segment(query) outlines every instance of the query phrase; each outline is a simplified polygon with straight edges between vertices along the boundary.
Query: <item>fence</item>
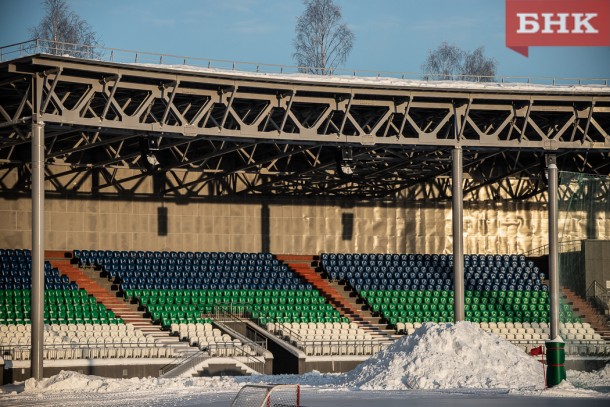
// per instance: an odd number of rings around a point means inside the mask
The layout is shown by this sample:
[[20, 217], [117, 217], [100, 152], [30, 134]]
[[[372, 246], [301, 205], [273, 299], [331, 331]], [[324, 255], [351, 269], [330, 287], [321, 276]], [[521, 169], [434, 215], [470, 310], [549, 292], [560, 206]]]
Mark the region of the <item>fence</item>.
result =
[[439, 75], [408, 72], [343, 69], [329, 69], [242, 61], [236, 61], [202, 58], [122, 49], [61, 42], [44, 39], [36, 39], [0, 47], [0, 62], [40, 53], [111, 62], [168, 65], [185, 65], [215, 69], [263, 73], [318, 73], [328, 76], [346, 76], [370, 78], [394, 78], [429, 81], [442, 80], [478, 82], [520, 83], [560, 86], [587, 85], [610, 86], [610, 78], [569, 78], [547, 77], [503, 76]]
[[[43, 346], [43, 358], [49, 360], [90, 359], [131, 358], [162, 358], [173, 357], [173, 350], [171, 347], [161, 346], [154, 344], [132, 343], [115, 343], [113, 344], [105, 343], [97, 345], [67, 344], [59, 344]], [[31, 345], [11, 345], [0, 347], [1, 357], [6, 360], [30, 360], [31, 354]]]

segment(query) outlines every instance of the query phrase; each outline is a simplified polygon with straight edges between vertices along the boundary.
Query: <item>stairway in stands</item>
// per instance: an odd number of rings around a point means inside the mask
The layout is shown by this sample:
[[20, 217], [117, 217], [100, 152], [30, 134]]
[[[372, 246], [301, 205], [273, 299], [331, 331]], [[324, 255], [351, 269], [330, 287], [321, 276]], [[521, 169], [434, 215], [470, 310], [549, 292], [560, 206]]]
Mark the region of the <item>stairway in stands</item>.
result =
[[112, 290], [110, 282], [105, 278], [99, 277], [99, 271], [86, 271], [73, 264], [67, 256], [72, 254], [61, 251], [45, 251], [45, 259], [51, 263], [52, 267], [57, 268], [60, 274], [64, 274], [72, 281], [92, 295], [108, 309], [113, 311], [116, 316], [122, 318], [125, 323], [132, 324], [135, 329], [141, 330], [143, 334], [147, 336], [151, 335], [155, 337], [156, 342], [174, 347], [182, 347], [188, 345], [185, 343], [180, 343], [177, 337], [169, 336], [167, 332], [161, 331], [160, 327], [152, 324], [149, 318], [144, 318], [142, 312], [138, 310], [137, 305], [125, 302], [123, 298], [117, 296], [117, 292]]
[[595, 308], [580, 296], [568, 288], [562, 286], [560, 296], [562, 296], [564, 302], [570, 304], [575, 312], [577, 314], [593, 327], [597, 333], [601, 335], [604, 340], [610, 340], [610, 327], [609, 322], [606, 316], [602, 314]]
[[379, 318], [374, 317], [368, 310], [363, 310], [361, 305], [357, 303], [356, 299], [349, 296], [352, 291], [345, 291], [342, 286], [321, 277], [312, 265], [315, 263], [315, 257], [310, 255], [277, 255], [276, 258], [285, 264], [300, 277], [309, 283], [323, 295], [329, 303], [333, 305], [339, 311], [341, 315], [350, 319], [350, 321], [356, 322], [373, 336], [385, 341], [392, 340], [401, 337], [394, 334], [394, 330], [386, 329], [385, 324], [379, 323]]

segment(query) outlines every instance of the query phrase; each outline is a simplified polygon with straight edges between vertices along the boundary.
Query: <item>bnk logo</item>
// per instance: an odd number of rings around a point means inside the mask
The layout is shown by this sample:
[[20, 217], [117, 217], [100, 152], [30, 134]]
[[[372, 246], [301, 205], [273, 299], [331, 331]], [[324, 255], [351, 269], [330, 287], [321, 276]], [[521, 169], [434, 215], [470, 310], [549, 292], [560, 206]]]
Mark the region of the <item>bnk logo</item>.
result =
[[506, 0], [506, 46], [528, 57], [528, 46], [610, 46], [610, 0]]

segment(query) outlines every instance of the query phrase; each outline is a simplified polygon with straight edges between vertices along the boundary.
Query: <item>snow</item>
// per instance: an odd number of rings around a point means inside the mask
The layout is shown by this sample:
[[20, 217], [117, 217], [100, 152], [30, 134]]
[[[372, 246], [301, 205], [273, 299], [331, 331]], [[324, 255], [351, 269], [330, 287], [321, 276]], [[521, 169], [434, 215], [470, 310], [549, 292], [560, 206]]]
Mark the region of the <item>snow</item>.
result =
[[[347, 85], [405, 89], [409, 89], [474, 90], [483, 90], [499, 92], [531, 92], [554, 93], [610, 93], [610, 86], [602, 84], [603, 80], [600, 80], [600, 84], [593, 84], [579, 85], [573, 84], [565, 85], [561, 84], [549, 85], [533, 83], [515, 82], [477, 82], [453, 80], [433, 80], [429, 81], [413, 79], [378, 76], [368, 76], [334, 75], [330, 76], [298, 73], [267, 73], [203, 67], [188, 65], [167, 65], [139, 63], [133, 63], [128, 65], [148, 68], [163, 69], [194, 73], [213, 74], [228, 77], [268, 81], [283, 81], [330, 85]], [[514, 78], [514, 80], [523, 80], [523, 78]]]
[[340, 405], [350, 399], [355, 392], [362, 395], [362, 399], [375, 400], [390, 400], [388, 406], [400, 401], [401, 391], [419, 397], [487, 397], [528, 397], [596, 399], [610, 398], [610, 365], [594, 373], [567, 371], [567, 380], [551, 389], [544, 389], [543, 368], [540, 362], [505, 340], [482, 330], [476, 324], [460, 322], [455, 324], [425, 324], [410, 335], [402, 338], [362, 363], [352, 371], [342, 374], [322, 374], [316, 371], [303, 375], [282, 375], [274, 376], [177, 378], [173, 379], [150, 378], [111, 379], [65, 371], [41, 381], [30, 379], [22, 383], [0, 387], [0, 405], [42, 405], [47, 402], [51, 405], [76, 405], [80, 406], [107, 405], [223, 405], [235, 395], [244, 384], [253, 383], [299, 384], [313, 400], [335, 398]]
[[487, 389], [491, 388], [522, 389], [544, 389], [543, 369], [540, 363], [517, 348], [509, 342], [482, 330], [475, 324], [468, 322], [461, 322], [456, 324], [425, 324], [410, 335], [402, 338], [365, 362], [348, 374], [348, 383], [354, 387], [373, 390], [384, 389], [398, 390], [413, 389], [437, 389], [462, 388]]
[[241, 387], [232, 377], [182, 378], [165, 379], [161, 378], [142, 378], [112, 379], [96, 376], [86, 375], [71, 371], [61, 371], [60, 373], [49, 378], [38, 381], [31, 379], [25, 380], [24, 392], [53, 393], [59, 393], [73, 391], [96, 393], [129, 392], [147, 392], [161, 389], [174, 392], [192, 388], [204, 388], [209, 392], [232, 391]]
[[576, 371], [572, 370], [567, 372], [566, 376], [568, 381], [578, 387], [599, 387], [610, 386], [610, 363], [603, 368], [597, 371], [591, 372], [586, 372]]

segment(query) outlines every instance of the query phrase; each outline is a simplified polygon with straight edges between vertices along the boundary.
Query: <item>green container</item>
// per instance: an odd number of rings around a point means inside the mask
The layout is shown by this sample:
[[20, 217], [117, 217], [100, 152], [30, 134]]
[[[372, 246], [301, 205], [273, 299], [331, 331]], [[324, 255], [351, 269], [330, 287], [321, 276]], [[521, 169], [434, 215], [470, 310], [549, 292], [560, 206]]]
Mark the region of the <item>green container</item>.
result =
[[546, 349], [547, 363], [547, 373], [546, 378], [548, 387], [553, 387], [557, 385], [562, 381], [566, 379], [566, 373], [564, 364], [565, 362], [565, 343], [561, 342], [545, 342]]

